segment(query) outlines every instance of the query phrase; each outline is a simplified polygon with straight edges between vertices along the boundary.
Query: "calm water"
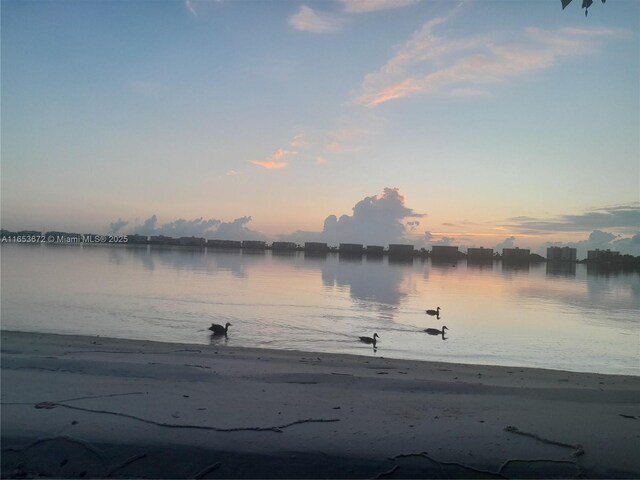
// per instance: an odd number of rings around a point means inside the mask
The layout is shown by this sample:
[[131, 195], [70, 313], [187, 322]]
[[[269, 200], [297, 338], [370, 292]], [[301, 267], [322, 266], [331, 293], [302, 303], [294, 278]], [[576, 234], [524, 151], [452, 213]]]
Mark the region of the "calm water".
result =
[[[177, 248], [103, 246], [7, 245], [1, 248], [1, 320], [3, 329], [93, 335], [178, 342], [346, 353], [425, 360], [519, 366], [640, 375], [640, 275], [619, 273], [599, 274], [580, 264], [557, 269], [545, 264], [516, 268], [496, 263], [480, 267], [463, 262], [438, 264], [419, 260], [397, 263], [386, 259], [345, 259], [333, 253], [324, 257], [306, 257], [301, 251], [291, 255]], [[228, 338], [212, 338], [207, 328], [212, 323], [233, 323]], [[359, 335], [371, 336], [375, 331], [381, 336], [377, 351], [357, 341]], [[446, 338], [424, 334], [424, 328], [448, 326]], [[441, 321], [426, 315], [424, 309], [441, 306]]]

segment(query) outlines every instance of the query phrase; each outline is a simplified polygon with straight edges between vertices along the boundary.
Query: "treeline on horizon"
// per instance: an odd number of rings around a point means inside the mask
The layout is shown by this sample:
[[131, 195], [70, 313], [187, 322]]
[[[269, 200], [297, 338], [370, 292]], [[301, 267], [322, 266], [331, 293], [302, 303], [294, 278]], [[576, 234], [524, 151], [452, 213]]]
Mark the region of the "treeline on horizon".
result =
[[206, 247], [226, 249], [265, 250], [284, 251], [302, 251], [315, 254], [336, 253], [357, 256], [361, 255], [376, 256], [415, 257], [441, 259], [446, 261], [462, 259], [479, 262], [499, 260], [514, 263], [563, 262], [597, 264], [608, 267], [640, 270], [640, 257], [616, 252], [600, 251], [606, 254], [599, 258], [578, 260], [559, 260], [549, 259], [534, 253], [525, 254], [529, 249], [505, 249], [523, 254], [507, 258], [492, 249], [473, 249], [482, 250], [487, 254], [480, 257], [469, 255], [461, 251], [455, 246], [446, 253], [437, 254], [424, 248], [417, 250], [410, 244], [390, 244], [386, 250], [383, 246], [342, 243], [337, 247], [321, 242], [307, 242], [303, 245], [292, 242], [272, 242], [258, 241], [206, 240], [205, 238], [192, 236], [176, 238], [162, 235], [152, 236], [134, 234], [130, 235], [110, 235], [84, 234], [53, 231], [43, 233], [35, 231], [20, 231], [14, 232], [2, 229], [0, 233], [1, 244], [14, 243], [27, 244], [48, 243], [72, 245], [85, 243], [94, 244], [125, 244], [182, 247]]

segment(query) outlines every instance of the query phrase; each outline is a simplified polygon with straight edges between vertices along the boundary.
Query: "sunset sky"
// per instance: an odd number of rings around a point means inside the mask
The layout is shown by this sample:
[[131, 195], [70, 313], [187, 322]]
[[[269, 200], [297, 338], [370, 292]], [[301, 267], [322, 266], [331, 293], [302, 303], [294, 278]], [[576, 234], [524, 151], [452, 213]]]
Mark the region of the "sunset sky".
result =
[[2, 66], [2, 228], [106, 233], [165, 232], [209, 237], [344, 241], [376, 243], [405, 240], [421, 246], [440, 243], [493, 247], [504, 244], [538, 248], [549, 242], [611, 246], [640, 255], [640, 2], [635, 0], [595, 1], [586, 17], [579, 0], [562, 10], [560, 0], [500, 1], [398, 0], [250, 1], [212, 0], [59, 1], [1, 0]]

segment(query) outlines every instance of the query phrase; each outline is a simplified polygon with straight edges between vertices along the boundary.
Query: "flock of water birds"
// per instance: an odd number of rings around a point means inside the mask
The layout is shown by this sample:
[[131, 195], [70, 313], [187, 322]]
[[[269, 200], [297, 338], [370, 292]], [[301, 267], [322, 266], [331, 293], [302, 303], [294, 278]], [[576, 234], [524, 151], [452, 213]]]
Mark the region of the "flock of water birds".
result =
[[[222, 335], [227, 336], [228, 332], [228, 328], [233, 324], [227, 322], [224, 326], [219, 324], [212, 324], [208, 329], [212, 331], [212, 335]], [[376, 349], [377, 339], [381, 337], [375, 332], [372, 337], [364, 336], [359, 337], [360, 342], [373, 345], [374, 349]], [[443, 325], [441, 329], [433, 328], [428, 328], [423, 331], [430, 335], [441, 335], [443, 339], [447, 339], [444, 336], [445, 332], [448, 328]], [[439, 306], [435, 309], [424, 310], [427, 315], [434, 316], [439, 320], [440, 318], [440, 308]]]
[[[359, 337], [360, 342], [373, 345], [374, 349], [376, 349], [377, 339], [381, 337], [375, 332], [372, 337], [364, 336]], [[433, 328], [428, 328], [423, 330], [430, 335], [441, 335], [444, 340], [446, 340], [445, 336], [445, 332], [448, 328], [443, 325], [441, 329]], [[435, 316], [439, 321], [440, 317], [440, 307], [438, 306], [436, 310], [431, 309], [425, 310], [426, 314], [431, 316]]]

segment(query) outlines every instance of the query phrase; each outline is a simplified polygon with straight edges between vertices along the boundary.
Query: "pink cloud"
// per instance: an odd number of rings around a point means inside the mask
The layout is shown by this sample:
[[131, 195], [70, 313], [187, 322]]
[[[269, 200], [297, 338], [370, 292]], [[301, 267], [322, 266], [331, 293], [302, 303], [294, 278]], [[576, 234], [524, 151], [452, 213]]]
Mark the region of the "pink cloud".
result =
[[277, 170], [286, 168], [289, 164], [286, 162], [281, 162], [269, 160], [255, 160], [250, 162], [265, 169], [272, 170]]
[[416, 4], [418, 0], [339, 0], [343, 5], [345, 11], [349, 13], [362, 13], [397, 8], [403, 7]]
[[434, 34], [435, 28], [447, 22], [459, 7], [455, 7], [447, 16], [435, 18], [425, 23], [389, 61], [378, 71], [365, 75], [360, 96], [354, 102], [372, 108], [384, 103], [418, 94], [437, 93], [460, 96], [481, 91], [486, 95], [486, 89], [478, 90], [478, 86], [503, 82], [526, 73], [550, 68], [563, 58], [597, 52], [599, 46], [608, 38], [619, 38], [629, 35], [625, 30], [598, 28], [579, 28], [567, 27], [552, 31], [529, 27], [520, 33], [519, 38], [497, 41], [489, 36], [448, 40]]
[[305, 5], [302, 5], [297, 13], [290, 17], [289, 24], [296, 30], [314, 33], [326, 33], [338, 30], [343, 24], [343, 20], [327, 13], [318, 12], [311, 8]]
[[272, 154], [270, 158], [273, 160], [280, 160], [284, 158], [289, 156], [298, 155], [298, 152], [294, 151], [290, 151], [282, 149], [276, 149]]

